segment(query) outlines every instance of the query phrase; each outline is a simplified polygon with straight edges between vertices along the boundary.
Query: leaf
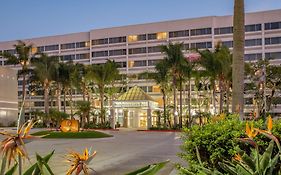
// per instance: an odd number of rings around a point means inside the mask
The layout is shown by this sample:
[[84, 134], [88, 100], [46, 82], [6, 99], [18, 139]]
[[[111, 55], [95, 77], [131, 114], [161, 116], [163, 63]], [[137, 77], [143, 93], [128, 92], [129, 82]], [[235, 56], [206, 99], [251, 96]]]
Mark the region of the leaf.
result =
[[262, 172], [265, 172], [267, 167], [268, 167], [268, 166], [270, 162], [271, 157], [273, 149], [274, 143], [275, 142], [271, 141], [265, 152], [263, 154], [260, 161], [260, 168]]
[[17, 169], [18, 165], [18, 163], [16, 163], [12, 168], [5, 173], [5, 175], [13, 175]]

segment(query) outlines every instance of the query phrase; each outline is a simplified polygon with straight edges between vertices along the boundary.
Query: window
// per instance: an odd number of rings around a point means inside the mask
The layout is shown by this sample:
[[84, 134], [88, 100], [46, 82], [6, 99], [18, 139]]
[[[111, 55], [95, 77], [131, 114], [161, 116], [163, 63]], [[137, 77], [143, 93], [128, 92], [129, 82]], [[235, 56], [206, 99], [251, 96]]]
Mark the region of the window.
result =
[[222, 44], [223, 45], [229, 48], [232, 48], [233, 46], [233, 41], [223, 41]]
[[115, 56], [122, 55], [126, 55], [126, 49], [120, 49], [116, 50], [110, 50], [109, 52], [109, 56]]
[[200, 29], [192, 29], [191, 32], [191, 36], [204, 35], [212, 34], [212, 32], [211, 28], [204, 28]]
[[108, 56], [108, 51], [95, 51], [97, 52], [92, 52], [92, 57], [104, 57]]
[[129, 54], [139, 54], [146, 53], [146, 49], [147, 51], [146, 47], [141, 47], [143, 48], [130, 48], [129, 50]]
[[157, 34], [155, 33], [151, 34], [148, 34], [148, 40], [153, 40], [157, 39]]
[[89, 42], [85, 42], [87, 41], [83, 42], [77, 42], [76, 44], [76, 48], [80, 48], [87, 47], [89, 46]]
[[13, 55], [16, 54], [16, 50], [14, 49], [10, 49], [8, 50], [4, 50], [4, 52], [8, 53]]
[[220, 28], [216, 28], [214, 29], [215, 35], [230, 34], [234, 33], [233, 32], [233, 27], [224, 27]]
[[128, 38], [128, 42], [131, 42], [142, 41], [146, 40], [146, 34], [143, 34], [139, 35], [129, 35]]
[[167, 39], [167, 32], [161, 32], [157, 33], [157, 40], [162, 40]]
[[151, 46], [153, 47], [148, 47], [148, 53], [162, 52], [161, 51], [161, 46]]
[[89, 53], [86, 53], [82, 54], [76, 54], [76, 60], [85, 59], [89, 59]]
[[169, 32], [169, 38], [184, 37], [190, 36], [189, 35], [189, 30], [183, 30], [179, 31], [175, 31]]
[[61, 48], [62, 50], [67, 49], [71, 49], [75, 48], [75, 43], [68, 43], [64, 44], [61, 44]]
[[121, 68], [126, 68], [127, 67], [127, 63], [125, 62], [116, 62], [120, 69]]
[[133, 67], [142, 67], [147, 66], [147, 64], [146, 60], [143, 60], [139, 61], [134, 61], [134, 63]]
[[281, 59], [281, 52], [267, 52], [269, 53], [265, 53], [265, 58], [272, 59], [270, 60], [275, 59]]
[[35, 101], [34, 104], [35, 108], [36, 107], [44, 106], [44, 101]]
[[44, 51], [44, 46], [39, 46], [38, 48], [37, 46], [37, 50], [40, 54], [40, 52], [44, 52], [45, 50]]
[[159, 63], [160, 60], [159, 59], [157, 60], [148, 60], [148, 66], [154, 66], [158, 63]]
[[246, 47], [253, 46], [258, 46], [262, 45], [262, 39], [248, 39], [250, 40], [245, 40], [245, 45]]
[[274, 22], [270, 23], [265, 23], [265, 30], [270, 30], [281, 29], [281, 22]]
[[244, 56], [244, 60], [247, 61], [253, 61], [262, 59], [262, 54], [260, 53], [254, 53], [252, 54], [245, 54]]
[[59, 45], [47, 45], [49, 46], [45, 46], [45, 51], [48, 51], [59, 50]]
[[248, 105], [253, 104], [253, 98], [245, 98], [244, 103], [244, 104]]
[[212, 48], [212, 43], [210, 42], [201, 42], [197, 43], [191, 43], [191, 48], [196, 49], [203, 49]]
[[183, 43], [183, 50], [187, 50], [191, 47], [189, 47], [189, 43], [185, 43], [184, 45]]
[[120, 43], [126, 42], [126, 36], [122, 36], [124, 37], [117, 37], [109, 38], [109, 44]]
[[246, 25], [245, 28], [245, 32], [252, 32], [257, 31], [261, 31], [261, 24], [254, 24], [250, 25]]
[[61, 61], [70, 61], [75, 60], [75, 55], [65, 55], [61, 56]]
[[92, 40], [92, 45], [99, 45], [108, 44], [108, 38], [102, 38], [104, 39], [100, 39]]
[[280, 44], [281, 44], [281, 37], [274, 37], [270, 38], [265, 38], [265, 45]]

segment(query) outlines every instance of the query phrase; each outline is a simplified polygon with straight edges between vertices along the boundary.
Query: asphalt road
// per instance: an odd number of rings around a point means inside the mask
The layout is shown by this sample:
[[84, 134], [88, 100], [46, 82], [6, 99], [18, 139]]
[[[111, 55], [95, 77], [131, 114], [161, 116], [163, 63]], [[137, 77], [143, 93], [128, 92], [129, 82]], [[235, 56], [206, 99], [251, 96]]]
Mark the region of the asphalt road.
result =
[[[167, 132], [146, 132], [122, 130], [120, 131], [112, 131], [107, 132], [115, 137], [110, 138], [96, 139], [40, 139], [30, 143], [26, 144], [27, 149], [32, 162], [34, 162], [35, 156], [35, 151], [41, 155], [45, 155], [54, 149], [55, 153], [50, 162], [50, 165], [56, 175], [64, 175], [69, 167], [69, 163], [66, 163], [64, 156], [69, 150], [74, 150], [81, 153], [87, 147], [97, 151], [97, 155], [88, 166], [96, 171], [91, 171], [91, 174], [100, 175], [122, 175], [142, 167], [148, 164], [164, 161], [169, 159], [171, 163], [166, 169], [163, 174], [167, 174], [173, 169], [172, 163], [180, 162], [181, 160], [177, 155], [180, 151], [181, 140], [179, 138], [179, 133]], [[24, 165], [29, 165], [27, 160]]]

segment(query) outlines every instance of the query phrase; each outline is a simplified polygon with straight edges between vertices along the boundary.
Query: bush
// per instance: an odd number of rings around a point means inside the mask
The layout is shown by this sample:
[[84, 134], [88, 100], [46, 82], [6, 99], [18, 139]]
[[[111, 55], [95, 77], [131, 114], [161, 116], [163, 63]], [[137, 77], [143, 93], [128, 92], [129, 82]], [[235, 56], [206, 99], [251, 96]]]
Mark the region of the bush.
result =
[[88, 123], [86, 123], [84, 128], [87, 129], [111, 129], [110, 123], [108, 122], [103, 123], [105, 124], [97, 123], [99, 124], [95, 124], [92, 122]]
[[[184, 160], [188, 162], [189, 169], [193, 169], [192, 165], [198, 165], [199, 161], [198, 162], [196, 151], [196, 147], [197, 147], [202, 161], [205, 167], [209, 168], [213, 168], [218, 167], [218, 163], [225, 159], [230, 160], [236, 153], [238, 149], [245, 149], [246, 146], [237, 140], [237, 139], [242, 137], [246, 137], [245, 132], [245, 121], [240, 121], [238, 117], [233, 115], [229, 115], [224, 119], [219, 121], [213, 122], [208, 123], [202, 126], [195, 125], [188, 129], [184, 129], [183, 140], [182, 151], [183, 151], [180, 155]], [[259, 145], [264, 145], [264, 150], [267, 146], [268, 139], [262, 136], [258, 136], [258, 138], [262, 138]], [[263, 121], [257, 121], [253, 124], [259, 128], [263, 128]], [[281, 130], [281, 123], [279, 129]], [[267, 141], [263, 141], [264, 138]]]

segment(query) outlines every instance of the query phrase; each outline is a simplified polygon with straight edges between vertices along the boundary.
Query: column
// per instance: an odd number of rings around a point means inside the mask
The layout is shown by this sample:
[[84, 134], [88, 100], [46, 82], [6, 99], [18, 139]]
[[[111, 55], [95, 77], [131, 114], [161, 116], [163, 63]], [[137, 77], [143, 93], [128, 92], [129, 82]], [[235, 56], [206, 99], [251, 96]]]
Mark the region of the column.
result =
[[126, 109], [124, 109], [123, 114], [123, 127], [128, 127], [128, 110]]
[[110, 124], [112, 129], [115, 129], [115, 108], [112, 107], [110, 111]]
[[147, 110], [147, 130], [150, 130], [148, 129], [152, 127], [152, 117], [151, 113], [152, 115], [152, 111], [149, 107]]

